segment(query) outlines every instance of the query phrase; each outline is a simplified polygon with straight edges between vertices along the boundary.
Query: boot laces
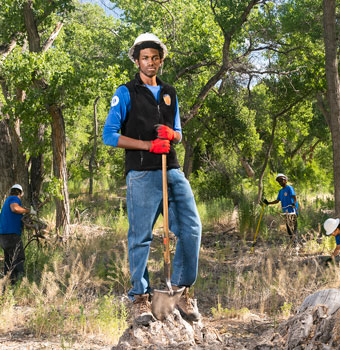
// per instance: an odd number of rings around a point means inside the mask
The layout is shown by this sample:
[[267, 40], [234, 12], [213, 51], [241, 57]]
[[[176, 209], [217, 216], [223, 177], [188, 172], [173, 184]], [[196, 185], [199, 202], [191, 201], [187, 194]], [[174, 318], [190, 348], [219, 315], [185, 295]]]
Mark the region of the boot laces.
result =
[[147, 298], [142, 298], [136, 302], [140, 314], [147, 313], [151, 312], [150, 311], [150, 306], [148, 301]]

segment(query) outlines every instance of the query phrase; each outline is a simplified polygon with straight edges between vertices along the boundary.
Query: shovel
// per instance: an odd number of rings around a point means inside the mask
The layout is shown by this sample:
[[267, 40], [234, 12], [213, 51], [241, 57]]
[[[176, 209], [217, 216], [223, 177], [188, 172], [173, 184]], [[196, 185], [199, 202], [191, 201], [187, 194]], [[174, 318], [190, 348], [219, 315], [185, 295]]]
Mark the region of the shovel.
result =
[[163, 236], [164, 252], [164, 272], [165, 282], [168, 290], [159, 290], [155, 289], [153, 292], [152, 301], [152, 312], [156, 319], [163, 321], [168, 315], [172, 313], [182, 294], [185, 288], [185, 287], [175, 290], [172, 289], [170, 278], [171, 270], [170, 254], [169, 245], [169, 232], [168, 209], [168, 202], [167, 179], [167, 165], [166, 154], [162, 154], [162, 171], [163, 193], [163, 226], [164, 232]]
[[266, 205], [267, 204], [263, 203], [260, 216], [257, 227], [254, 237], [253, 243], [251, 249], [251, 251], [249, 252], [253, 253], [253, 250], [256, 243], [257, 233], [258, 235], [261, 220], [263, 215], [264, 209]]

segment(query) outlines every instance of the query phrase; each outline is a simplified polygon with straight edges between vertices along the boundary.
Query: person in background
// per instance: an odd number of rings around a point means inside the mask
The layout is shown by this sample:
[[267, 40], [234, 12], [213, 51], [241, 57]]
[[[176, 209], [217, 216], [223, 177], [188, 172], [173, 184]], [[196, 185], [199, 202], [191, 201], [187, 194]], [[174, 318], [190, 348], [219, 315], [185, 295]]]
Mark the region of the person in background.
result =
[[339, 254], [340, 250], [340, 220], [339, 218], [333, 219], [334, 218], [330, 218], [325, 221], [323, 225], [326, 232], [326, 235], [335, 237], [336, 245], [335, 249], [331, 255], [325, 262], [329, 262]]
[[125, 168], [127, 188], [127, 207], [129, 222], [128, 241], [129, 259], [132, 287], [128, 294], [133, 306], [134, 319], [137, 324], [147, 325], [153, 321], [150, 301], [151, 291], [147, 266], [153, 227], [162, 209], [162, 153], [167, 154], [167, 172], [169, 200], [169, 222], [171, 231], [175, 233], [177, 240], [176, 251], [173, 261], [173, 269], [171, 280], [174, 290], [186, 287], [177, 306], [183, 317], [196, 322], [200, 316], [189, 297], [189, 287], [193, 285], [197, 277], [201, 232], [201, 223], [190, 184], [181, 171], [173, 144], [180, 142], [182, 135], [176, 89], [158, 78], [157, 74], [168, 52], [166, 46], [153, 33], [144, 33], [137, 37], [129, 52], [129, 57], [139, 70], [134, 79], [117, 89], [112, 99], [110, 108], [103, 131], [104, 144], [125, 149]]
[[5, 201], [0, 214], [0, 245], [4, 252], [4, 275], [10, 274], [10, 279], [12, 284], [16, 283], [17, 281], [24, 272], [24, 268], [25, 254], [21, 236], [22, 232], [22, 220], [23, 214], [29, 213], [34, 215], [37, 213], [33, 208], [29, 209], [22, 207], [21, 200], [24, 194], [21, 184], [16, 184], [11, 187], [9, 195]]
[[[291, 239], [296, 243], [298, 242], [297, 222], [298, 210], [299, 209], [297, 200], [295, 192], [293, 187], [287, 184], [288, 178], [284, 174], [280, 173], [276, 176], [276, 180], [282, 188], [279, 192], [276, 200], [272, 201], [269, 201], [265, 199], [263, 201], [266, 205], [270, 205], [275, 204], [281, 202], [282, 211], [285, 213], [292, 213], [286, 216], [286, 223], [287, 231]], [[288, 219], [290, 221], [288, 224]]]

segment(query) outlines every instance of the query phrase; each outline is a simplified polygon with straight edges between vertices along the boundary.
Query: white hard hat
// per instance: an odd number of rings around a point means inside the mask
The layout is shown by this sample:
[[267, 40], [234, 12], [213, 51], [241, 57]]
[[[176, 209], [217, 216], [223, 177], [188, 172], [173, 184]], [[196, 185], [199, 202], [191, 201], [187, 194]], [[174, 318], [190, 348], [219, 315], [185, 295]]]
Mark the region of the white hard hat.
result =
[[157, 36], [151, 33], [143, 33], [137, 37], [133, 45], [129, 50], [128, 52], [128, 56], [132, 62], [135, 62], [135, 59], [133, 58], [133, 54], [136, 46], [142, 43], [142, 42], [151, 41], [155, 43], [160, 45], [163, 50], [163, 58], [167, 57], [168, 51], [166, 47], [160, 40]]
[[11, 189], [19, 189], [22, 193], [23, 191], [23, 189], [21, 185], [20, 184], [16, 184], [12, 186]]
[[279, 173], [278, 175], [277, 173], [276, 180], [281, 177], [287, 180], [288, 179], [287, 176], [282, 173]]
[[326, 220], [323, 225], [326, 232], [326, 235], [330, 235], [335, 231], [339, 224], [340, 220], [339, 218], [336, 219], [330, 218]]

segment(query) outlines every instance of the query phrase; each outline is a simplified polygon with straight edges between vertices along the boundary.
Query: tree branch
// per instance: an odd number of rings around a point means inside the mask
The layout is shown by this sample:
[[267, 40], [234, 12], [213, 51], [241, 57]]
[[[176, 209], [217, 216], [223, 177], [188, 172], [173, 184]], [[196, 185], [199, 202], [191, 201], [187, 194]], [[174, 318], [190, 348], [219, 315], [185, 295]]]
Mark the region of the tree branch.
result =
[[154, 2], [160, 5], [168, 12], [172, 19], [173, 25], [173, 34], [174, 40], [176, 37], [176, 21], [175, 17], [169, 9], [163, 4], [171, 2], [169, 1], [171, 0], [162, 0], [164, 1], [156, 0], [150, 0], [148, 1]]
[[182, 76], [199, 68], [203, 67], [207, 67], [211, 66], [216, 65], [216, 61], [206, 62], [208, 61], [202, 61], [204, 62], [200, 62], [191, 66], [186, 67], [176, 74], [175, 81], [182, 77]]
[[1, 60], [3, 60], [12, 52], [16, 45], [17, 41], [16, 42], [16, 37], [13, 36], [10, 42], [10, 43], [3, 45], [0, 46], [0, 50]]
[[42, 52], [45, 52], [50, 48], [57, 37], [63, 25], [63, 23], [62, 22], [58, 22], [54, 30], [51, 34], [49, 38], [47, 39], [43, 45], [42, 50]]
[[222, 60], [222, 64], [220, 68], [216, 74], [212, 76], [206, 84], [201, 90], [194, 103], [189, 113], [183, 116], [183, 125], [187, 124], [190, 120], [196, 116], [199, 110], [203, 104], [207, 96], [210, 91], [226, 73], [230, 69], [229, 54], [230, 46], [233, 34], [235, 34], [236, 30], [242, 26], [246, 21], [251, 10], [255, 5], [261, 2], [260, 0], [252, 0], [241, 15], [236, 28], [236, 24], [227, 34], [224, 29], [221, 23], [219, 23], [215, 10], [215, 3], [213, 6], [213, 0], [210, 0], [212, 10], [219, 25], [224, 35], [224, 41], [222, 53], [223, 57]]

